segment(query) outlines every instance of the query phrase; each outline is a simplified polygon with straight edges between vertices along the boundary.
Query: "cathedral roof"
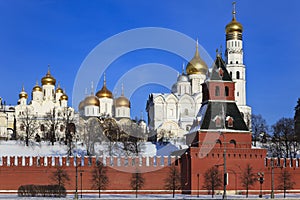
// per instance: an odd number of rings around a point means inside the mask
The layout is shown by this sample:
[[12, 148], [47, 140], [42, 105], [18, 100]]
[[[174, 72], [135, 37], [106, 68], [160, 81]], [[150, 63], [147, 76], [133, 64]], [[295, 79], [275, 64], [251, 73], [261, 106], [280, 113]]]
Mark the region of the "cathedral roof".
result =
[[197, 74], [201, 74], [206, 75], [208, 68], [206, 64], [202, 58], [200, 56], [198, 49], [198, 42], [197, 42], [195, 55], [194, 56], [191, 61], [187, 64], [186, 69], [186, 71], [188, 75]]

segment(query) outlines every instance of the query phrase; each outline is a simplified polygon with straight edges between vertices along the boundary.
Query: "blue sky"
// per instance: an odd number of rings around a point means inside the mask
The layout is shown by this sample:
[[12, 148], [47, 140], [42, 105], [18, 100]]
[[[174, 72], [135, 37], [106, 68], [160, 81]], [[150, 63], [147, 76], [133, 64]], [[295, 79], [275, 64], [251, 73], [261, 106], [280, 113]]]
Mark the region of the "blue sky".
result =
[[[161, 1], [157, 0], [147, 1], [132, 0], [128, 1], [113, 1], [109, 0], [95, 1], [56, 1], [48, 0], [12, 1], [0, 0], [0, 7], [0, 96], [9, 104], [16, 104], [23, 83], [29, 95], [36, 81], [41, 79], [46, 73], [48, 64], [50, 64], [52, 74], [66, 91], [71, 99], [75, 77], [82, 63], [87, 56], [99, 43], [121, 32], [135, 28], [148, 27], [158, 27], [172, 29], [195, 39], [199, 38], [199, 42], [214, 59], [216, 48], [225, 44], [225, 37], [224, 28], [231, 19], [231, 1], [225, 0], [207, 0], [181, 1], [173, 0]], [[298, 76], [300, 72], [300, 39], [299, 12], [300, 0], [282, 1], [242, 0], [237, 2], [237, 19], [244, 25], [244, 51], [247, 74], [247, 103], [252, 107], [253, 113], [262, 114], [270, 126], [281, 117], [293, 117], [295, 105], [300, 94], [300, 80]], [[123, 74], [129, 71], [132, 67], [148, 63], [160, 63], [181, 71], [184, 60], [180, 57], [169, 52], [152, 49], [145, 49], [128, 53], [115, 60], [106, 70], [108, 88], [112, 90], [117, 82]], [[132, 109], [132, 117], [140, 117], [142, 110], [146, 118], [145, 107], [149, 92], [168, 92], [167, 88], [154, 85], [145, 85], [137, 90], [131, 97]], [[101, 83], [96, 86], [96, 91], [102, 87]], [[190, 59], [193, 55], [194, 49], [191, 49]]]

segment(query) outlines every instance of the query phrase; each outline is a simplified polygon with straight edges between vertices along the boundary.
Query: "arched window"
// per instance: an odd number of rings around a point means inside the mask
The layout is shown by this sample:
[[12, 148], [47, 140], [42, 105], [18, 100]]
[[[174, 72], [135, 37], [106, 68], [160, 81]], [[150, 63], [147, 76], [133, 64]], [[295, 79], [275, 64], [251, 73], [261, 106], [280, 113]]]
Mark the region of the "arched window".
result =
[[45, 131], [45, 127], [44, 124], [41, 124], [40, 129], [40, 131]]
[[236, 79], [240, 79], [240, 72], [238, 70], [236, 73]]
[[230, 140], [230, 145], [234, 147], [235, 149], [236, 147], [236, 141], [234, 140]]
[[220, 96], [220, 90], [219, 86], [216, 86], [215, 91], [215, 96]]
[[238, 61], [236, 61], [236, 64], [238, 64]]
[[232, 72], [230, 70], [230, 76], [232, 79]]
[[225, 96], [229, 96], [229, 90], [228, 86], [225, 86]]

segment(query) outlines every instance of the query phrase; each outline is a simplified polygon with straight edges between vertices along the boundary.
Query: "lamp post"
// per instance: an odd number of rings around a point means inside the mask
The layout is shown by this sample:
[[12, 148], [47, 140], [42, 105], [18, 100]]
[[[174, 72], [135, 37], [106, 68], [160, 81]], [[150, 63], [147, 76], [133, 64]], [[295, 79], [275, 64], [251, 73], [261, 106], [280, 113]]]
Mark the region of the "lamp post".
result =
[[271, 197], [273, 200], [274, 196], [274, 161], [272, 157], [271, 159]]
[[197, 175], [197, 196], [199, 199], [199, 183], [200, 185], [199, 180], [199, 172]]
[[77, 146], [77, 136], [75, 141], [76, 143], [76, 147], [75, 162], [75, 184], [76, 182], [75, 194], [74, 199], [78, 199], [78, 171], [77, 156], [77, 149], [78, 151]]
[[260, 183], [260, 191], [259, 198], [262, 198], [262, 185], [264, 181], [264, 173], [262, 172], [258, 172], [258, 180]]
[[81, 199], [82, 197], [82, 176], [83, 170], [80, 170], [80, 178], [81, 192]]
[[226, 199], [227, 179], [227, 173], [226, 158], [226, 144], [225, 139], [226, 141], [225, 134], [223, 133], [220, 132], [222, 131], [219, 131], [220, 135], [224, 136], [223, 137], [224, 150], [223, 153], [223, 164], [224, 170], [224, 174], [223, 178], [224, 176], [223, 183], [224, 187], [223, 191], [223, 195], [222, 199]]

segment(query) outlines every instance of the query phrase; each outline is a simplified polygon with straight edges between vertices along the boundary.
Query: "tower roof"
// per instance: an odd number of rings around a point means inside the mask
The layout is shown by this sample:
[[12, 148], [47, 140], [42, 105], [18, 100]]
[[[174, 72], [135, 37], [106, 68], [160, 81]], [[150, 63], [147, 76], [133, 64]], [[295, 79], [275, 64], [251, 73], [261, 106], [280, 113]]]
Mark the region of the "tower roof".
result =
[[56, 81], [57, 80], [53, 77], [52, 76], [50, 72], [50, 68], [48, 65], [48, 70], [46, 76], [45, 74], [45, 78], [44, 76], [41, 81], [42, 83], [42, 85], [55, 85]]
[[113, 98], [112, 92], [109, 90], [108, 89], [106, 86], [106, 77], [104, 73], [104, 80], [102, 89], [97, 92], [96, 95], [98, 98]]
[[228, 34], [233, 33], [238, 32], [236, 33], [241, 33], [243, 32], [243, 28], [242, 24], [237, 21], [236, 18], [235, 2], [233, 2], [233, 9], [232, 13], [233, 17], [231, 21], [227, 24], [225, 30], [227, 35]]
[[213, 66], [210, 76], [210, 80], [217, 80], [228, 81], [232, 81], [232, 79], [227, 70], [225, 66], [225, 62], [222, 58], [218, 52], [217, 50], [217, 55], [214, 63]]

